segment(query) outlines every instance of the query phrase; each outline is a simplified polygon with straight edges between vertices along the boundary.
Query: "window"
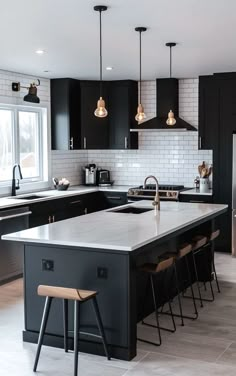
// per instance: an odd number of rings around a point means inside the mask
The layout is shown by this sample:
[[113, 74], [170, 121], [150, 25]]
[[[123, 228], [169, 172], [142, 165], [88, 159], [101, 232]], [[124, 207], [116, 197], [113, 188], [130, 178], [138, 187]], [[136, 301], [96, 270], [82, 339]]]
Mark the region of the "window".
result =
[[45, 172], [43, 167], [45, 166], [45, 158], [47, 158], [47, 146], [45, 147], [45, 133], [47, 133], [47, 125], [45, 128], [45, 109], [35, 108], [37, 109], [17, 106], [0, 106], [0, 186], [8, 185], [12, 178], [12, 169], [14, 164], [16, 163], [20, 164], [23, 177], [23, 183], [35, 182], [45, 180]]

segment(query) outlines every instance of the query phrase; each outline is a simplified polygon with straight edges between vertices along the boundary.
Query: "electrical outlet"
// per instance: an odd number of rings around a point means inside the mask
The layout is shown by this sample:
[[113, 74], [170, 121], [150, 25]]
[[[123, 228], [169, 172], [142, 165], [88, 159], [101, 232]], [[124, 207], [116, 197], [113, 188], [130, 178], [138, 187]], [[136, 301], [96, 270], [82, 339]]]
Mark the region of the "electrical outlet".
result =
[[97, 278], [103, 279], [107, 279], [108, 277], [108, 269], [105, 267], [98, 267], [97, 270]]
[[54, 271], [54, 261], [52, 260], [42, 259], [42, 270], [45, 271]]

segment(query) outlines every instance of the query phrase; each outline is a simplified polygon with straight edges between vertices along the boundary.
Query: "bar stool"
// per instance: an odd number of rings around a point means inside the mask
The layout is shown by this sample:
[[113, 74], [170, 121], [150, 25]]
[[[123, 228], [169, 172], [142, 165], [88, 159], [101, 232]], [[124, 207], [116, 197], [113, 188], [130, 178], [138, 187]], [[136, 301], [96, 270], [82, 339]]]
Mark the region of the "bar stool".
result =
[[[220, 230], [218, 229], [214, 231], [208, 236], [206, 237], [199, 235], [197, 237], [193, 238], [193, 241], [204, 238], [205, 243], [200, 247], [195, 249], [194, 254], [196, 255], [200, 252], [207, 252], [207, 249], [211, 248], [211, 269], [213, 272], [211, 271], [211, 274], [214, 274], [218, 292], [220, 293], [220, 289], [219, 285], [218, 278], [216, 271], [214, 259], [214, 241], [220, 234]], [[212, 298], [211, 299], [205, 298], [200, 298], [204, 301], [208, 301], [212, 302], [215, 298], [211, 278], [209, 281]], [[205, 291], [206, 289], [206, 284], [204, 283]]]
[[[174, 257], [169, 257], [167, 258], [162, 260], [156, 264], [152, 264], [152, 263], [142, 265], [139, 269], [141, 271], [147, 273], [149, 277], [148, 282], [150, 281], [151, 286], [153, 303], [155, 312], [156, 324], [157, 325], [154, 325], [147, 323], [142, 320], [142, 324], [148, 326], [152, 327], [157, 328], [159, 342], [154, 342], [144, 339], [138, 338], [138, 340], [147, 343], [152, 344], [156, 346], [160, 346], [162, 342], [161, 334], [161, 330], [164, 330], [170, 332], [174, 332], [176, 331], [176, 327], [174, 317], [172, 314], [172, 319], [173, 329], [166, 328], [160, 327], [158, 315], [158, 306], [157, 289], [154, 288], [154, 284], [153, 277], [166, 270], [174, 266]], [[170, 313], [172, 313], [172, 308], [170, 299], [168, 299], [169, 309], [170, 309]], [[148, 284], [147, 282], [147, 286], [148, 288]], [[146, 298], [146, 293], [145, 296]], [[144, 303], [145, 305], [145, 300]]]
[[[192, 280], [190, 270], [188, 258], [189, 255], [192, 254], [192, 245], [188, 243], [183, 243], [179, 248], [177, 253], [171, 254], [169, 255], [175, 255], [175, 263], [174, 265], [175, 269], [175, 273], [177, 285], [176, 284], [177, 290], [178, 302], [179, 306], [180, 314], [174, 313], [172, 312], [173, 316], [176, 317], [180, 317], [182, 326], [184, 326], [184, 318], [187, 319], [196, 320], [198, 317], [198, 311], [197, 309], [195, 297], [192, 284]], [[180, 260], [184, 259], [186, 267], [187, 275], [187, 283], [190, 288], [191, 292], [191, 297], [193, 301], [194, 311], [194, 316], [191, 316], [183, 314], [183, 310], [180, 296], [181, 286], [178, 269], [178, 265]], [[170, 313], [169, 312], [163, 312], [161, 313], [168, 314]]]
[[[100, 332], [100, 336], [96, 335], [96, 337], [101, 338], [103, 343], [104, 349], [106, 355], [108, 360], [110, 360], [110, 356], [108, 351], [105, 333], [103, 326], [97, 301], [96, 297], [97, 293], [96, 291], [79, 290], [79, 289], [59, 287], [54, 286], [40, 285], [38, 288], [38, 295], [47, 297], [46, 298], [43, 315], [40, 330], [36, 355], [33, 371], [36, 372], [40, 354], [46, 327], [53, 298], [63, 299], [64, 333], [64, 348], [67, 353], [68, 351], [68, 300], [74, 300], [74, 376], [78, 376], [78, 363], [79, 341], [80, 317], [80, 305], [90, 300], [93, 306], [97, 322], [98, 327]], [[88, 333], [85, 334], [90, 335], [94, 336], [95, 335]]]

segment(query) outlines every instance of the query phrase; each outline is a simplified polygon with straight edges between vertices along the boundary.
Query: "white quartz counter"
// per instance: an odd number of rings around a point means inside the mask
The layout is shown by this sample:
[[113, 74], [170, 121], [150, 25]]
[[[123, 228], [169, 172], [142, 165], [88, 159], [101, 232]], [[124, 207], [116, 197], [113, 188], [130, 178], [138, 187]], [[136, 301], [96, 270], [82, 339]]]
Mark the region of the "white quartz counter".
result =
[[[33, 203], [51, 200], [64, 197], [69, 197], [69, 196], [86, 194], [99, 191], [118, 192], [127, 192], [130, 186], [113, 186], [109, 187], [85, 186], [72, 186], [66, 191], [59, 191], [54, 189], [43, 191], [34, 192], [21, 195], [20, 194], [15, 197], [12, 196], [0, 198], [0, 209], [5, 209], [17, 206], [28, 205]], [[24, 199], [24, 196], [30, 196], [32, 195], [39, 195], [41, 198], [31, 200], [27, 199]], [[23, 197], [20, 199], [16, 197]]]
[[192, 189], [188, 189], [180, 192], [180, 195], [198, 195], [207, 196], [211, 196], [213, 195], [213, 191], [210, 189], [204, 192], [200, 191], [199, 189], [193, 188]]
[[[155, 217], [154, 209], [140, 214], [133, 214], [115, 213], [111, 211], [119, 208], [107, 210], [69, 219], [3, 236], [2, 239], [17, 241], [27, 243], [34, 243], [65, 246], [80, 247], [126, 251], [132, 251], [140, 247], [150, 243], [194, 223], [222, 213], [227, 210], [227, 205], [211, 204], [205, 204], [174, 202], [161, 202], [161, 209]], [[138, 207], [153, 208], [150, 201], [144, 200], [133, 204], [125, 205]]]

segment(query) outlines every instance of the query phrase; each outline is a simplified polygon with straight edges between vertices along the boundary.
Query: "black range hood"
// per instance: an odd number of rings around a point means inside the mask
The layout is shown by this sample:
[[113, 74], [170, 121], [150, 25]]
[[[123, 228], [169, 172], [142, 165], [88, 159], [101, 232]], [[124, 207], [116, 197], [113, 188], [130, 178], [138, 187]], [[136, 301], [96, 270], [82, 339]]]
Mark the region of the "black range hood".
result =
[[[166, 78], [162, 79], [156, 79], [156, 112], [159, 116], [146, 121], [139, 125], [135, 129], [131, 129], [131, 131], [154, 130], [160, 130], [177, 131], [175, 130], [197, 131], [197, 129], [179, 117], [179, 101], [178, 96], [179, 94], [178, 79], [174, 78]], [[167, 117], [170, 110], [174, 112], [176, 123], [174, 126], [168, 126], [166, 123]]]

